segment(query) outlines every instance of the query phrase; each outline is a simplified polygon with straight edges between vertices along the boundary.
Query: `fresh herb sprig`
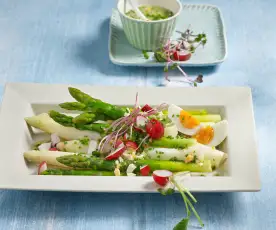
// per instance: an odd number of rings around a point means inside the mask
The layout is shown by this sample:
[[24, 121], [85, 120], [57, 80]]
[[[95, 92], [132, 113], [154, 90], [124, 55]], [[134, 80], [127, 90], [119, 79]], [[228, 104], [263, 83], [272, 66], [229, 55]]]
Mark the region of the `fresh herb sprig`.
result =
[[160, 193], [163, 195], [172, 195], [175, 191], [175, 189], [174, 188], [176, 187], [183, 199], [185, 205], [186, 211], [186, 217], [181, 220], [173, 229], [174, 230], [187, 230], [189, 221], [190, 220], [191, 212], [192, 211], [196, 217], [201, 227], [204, 227], [204, 225], [199, 215], [195, 209], [192, 202], [196, 203], [197, 201], [194, 196], [190, 193], [188, 189], [184, 188], [183, 186], [178, 183], [175, 176], [173, 176], [169, 178], [169, 186], [173, 185], [172, 186], [174, 187], [170, 187], [159, 188], [158, 191]]
[[[179, 80], [174, 82], [187, 83], [194, 87], [197, 87], [197, 84], [203, 82], [203, 74], [198, 75], [196, 79], [191, 79], [178, 64], [178, 61], [181, 61], [179, 54], [184, 53], [187, 55], [186, 60], [188, 60], [198, 47], [202, 46], [203, 48], [207, 42], [207, 37], [205, 33], [196, 34], [188, 28], [184, 32], [176, 31], [181, 35], [177, 40], [168, 39], [165, 45], [161, 45], [154, 53], [154, 56], [157, 62], [166, 62], [164, 69], [165, 75], [165, 79], [170, 82], [173, 81], [169, 79], [168, 74], [169, 70], [177, 69], [181, 72], [184, 77], [184, 80]], [[150, 58], [146, 51], [143, 51], [143, 54], [146, 59]]]

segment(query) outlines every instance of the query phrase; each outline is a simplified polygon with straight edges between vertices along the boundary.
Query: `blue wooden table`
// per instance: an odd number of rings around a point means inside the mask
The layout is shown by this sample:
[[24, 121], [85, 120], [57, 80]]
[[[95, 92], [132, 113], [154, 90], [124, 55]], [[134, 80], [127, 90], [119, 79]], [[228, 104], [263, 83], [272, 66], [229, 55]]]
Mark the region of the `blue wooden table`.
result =
[[[110, 12], [115, 5], [115, 0], [49, 0], [45, 1], [31, 0], [20, 1], [12, 0], [0, 0], [0, 94], [2, 95], [4, 84], [9, 81], [51, 83], [123, 85], [157, 86], [163, 82], [163, 73], [161, 68], [133, 68], [114, 66], [108, 59], [107, 44]], [[262, 230], [276, 229], [276, 153], [274, 144], [276, 139], [276, 39], [275, 24], [276, 4], [275, 0], [248, 0], [240, 1], [198, 0], [197, 3], [207, 3], [219, 6], [223, 14], [227, 31], [229, 53], [227, 61], [217, 68], [186, 69], [189, 74], [196, 75], [199, 71], [205, 74], [203, 86], [248, 86], [252, 87], [259, 146], [259, 154], [262, 184], [262, 192], [255, 193], [196, 194], [199, 202], [197, 208], [206, 225], [205, 230]], [[13, 229], [42, 230], [61, 229], [130, 230], [169, 230], [184, 216], [184, 206], [179, 196], [164, 197], [158, 194], [103, 194], [15, 191], [0, 191], [0, 229], [6, 230]], [[190, 229], [197, 229], [197, 222], [193, 218]]]

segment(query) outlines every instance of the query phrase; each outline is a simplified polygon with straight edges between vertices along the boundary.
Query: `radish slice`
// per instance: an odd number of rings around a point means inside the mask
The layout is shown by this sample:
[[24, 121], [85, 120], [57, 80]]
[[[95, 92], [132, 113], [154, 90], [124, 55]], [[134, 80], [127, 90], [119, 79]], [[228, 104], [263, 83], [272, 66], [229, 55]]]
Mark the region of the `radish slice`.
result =
[[134, 173], [132, 172], [136, 169], [136, 165], [134, 164], [129, 164], [129, 165], [126, 171], [128, 173]]
[[122, 142], [124, 141], [122, 141], [118, 139], [116, 142], [115, 147], [116, 148], [117, 148], [124, 143]]
[[38, 168], [38, 175], [39, 175], [43, 172], [47, 170], [47, 165], [46, 161], [44, 161], [41, 163], [40, 164]]
[[122, 143], [118, 148], [107, 156], [106, 155], [105, 160], [114, 160], [119, 158], [124, 152], [126, 148], [124, 144]]
[[52, 133], [54, 134], [51, 134], [51, 145], [52, 147], [56, 147], [57, 144], [61, 141], [59, 137], [56, 133]]
[[147, 104], [143, 106], [141, 110], [144, 112], [148, 112], [148, 111], [152, 110], [152, 107], [151, 107]]
[[51, 147], [51, 143], [50, 142], [48, 143], [44, 143], [38, 146], [38, 149], [41, 151], [45, 150], [49, 150]]
[[93, 140], [90, 140], [88, 147], [87, 154], [92, 154], [92, 152], [96, 150], [98, 146], [98, 145], [97, 141]]
[[174, 60], [182, 61], [186, 61], [190, 59], [191, 57], [191, 53], [189, 51], [185, 50], [180, 50], [182, 51], [178, 51], [174, 52], [173, 56], [174, 58]]
[[58, 149], [54, 147], [55, 148], [50, 148], [49, 151], [58, 151]]
[[138, 128], [140, 127], [144, 127], [145, 126], [147, 122], [147, 118], [143, 116], [137, 116], [136, 119], [136, 124]]
[[142, 176], [148, 176], [150, 172], [151, 169], [150, 168], [148, 165], [145, 165], [140, 167], [140, 172]]
[[155, 182], [161, 186], [165, 186], [169, 181], [169, 177], [171, 177], [173, 175], [172, 172], [171, 172], [167, 170], [155, 170], [153, 173], [153, 178]]
[[129, 137], [129, 136], [126, 132], [123, 136], [124, 141], [127, 141]]
[[131, 149], [135, 150], [139, 147], [138, 146], [135, 142], [131, 141], [127, 141], [126, 140], [125, 145], [127, 149]]

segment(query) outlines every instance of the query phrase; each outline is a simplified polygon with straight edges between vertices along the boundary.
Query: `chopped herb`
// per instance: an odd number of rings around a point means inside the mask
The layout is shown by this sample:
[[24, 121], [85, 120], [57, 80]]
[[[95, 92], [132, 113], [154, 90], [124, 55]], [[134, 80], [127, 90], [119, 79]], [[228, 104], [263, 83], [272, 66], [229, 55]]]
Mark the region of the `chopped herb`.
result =
[[168, 160], [172, 161], [179, 161], [179, 159], [177, 157], [173, 157]]
[[173, 114], [172, 117], [175, 117], [175, 114]]
[[179, 117], [181, 115], [177, 114], [176, 116]]
[[68, 142], [66, 141], [64, 142], [65, 146]]
[[166, 189], [160, 188], [157, 190], [160, 194], [165, 195], [171, 195], [176, 191], [174, 189], [170, 188]]
[[[89, 145], [89, 143], [90, 139], [88, 137], [84, 137], [80, 139], [79, 138], [79, 142], [83, 145]], [[74, 144], [76, 144], [75, 142]]]

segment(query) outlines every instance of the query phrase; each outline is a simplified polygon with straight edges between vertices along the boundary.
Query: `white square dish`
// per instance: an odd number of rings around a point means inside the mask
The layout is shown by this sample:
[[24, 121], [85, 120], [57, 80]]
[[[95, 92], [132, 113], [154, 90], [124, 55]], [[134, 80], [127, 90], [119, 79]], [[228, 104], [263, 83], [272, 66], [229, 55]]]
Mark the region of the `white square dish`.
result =
[[[185, 186], [192, 191], [199, 192], [259, 191], [260, 185], [255, 129], [251, 92], [250, 88], [233, 87], [179, 88], [148, 88], [126, 87], [111, 87], [99, 86], [77, 85], [76, 87], [93, 96], [116, 105], [133, 105], [136, 93], [139, 92], [139, 101], [141, 105], [146, 103], [156, 105], [164, 102], [177, 104], [182, 107], [197, 108], [204, 108], [211, 112], [219, 112], [223, 118], [227, 119], [229, 123], [229, 133], [223, 149], [229, 156], [225, 175], [217, 177], [190, 177], [185, 180]], [[0, 175], [0, 188], [7, 189], [42, 190], [97, 192], [156, 192], [156, 187], [151, 177], [136, 177], [64, 176], [43, 176], [31, 175], [23, 157], [23, 152], [29, 149], [34, 138], [23, 118], [53, 109], [58, 109], [58, 104], [65, 101], [73, 101], [68, 92], [68, 85], [58, 85], [27, 83], [10, 83], [6, 85], [2, 103], [0, 117], [0, 144], [1, 148]]]

